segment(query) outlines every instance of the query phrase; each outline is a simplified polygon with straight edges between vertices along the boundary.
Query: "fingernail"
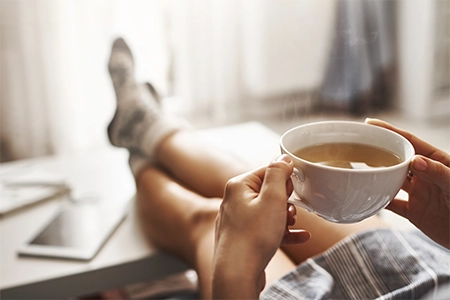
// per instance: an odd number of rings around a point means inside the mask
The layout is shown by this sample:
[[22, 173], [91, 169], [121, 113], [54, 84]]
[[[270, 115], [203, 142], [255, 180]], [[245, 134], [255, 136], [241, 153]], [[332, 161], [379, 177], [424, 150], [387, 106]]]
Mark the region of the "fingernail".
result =
[[427, 167], [427, 163], [424, 159], [420, 157], [416, 157], [414, 160], [414, 167], [417, 171], [421, 171], [421, 172], [425, 171]]
[[296, 213], [296, 209], [294, 205], [290, 204], [288, 206], [288, 211], [294, 213], [295, 216]]
[[277, 158], [277, 161], [283, 161], [289, 164], [290, 163], [292, 162], [291, 158], [286, 154], [283, 154]]

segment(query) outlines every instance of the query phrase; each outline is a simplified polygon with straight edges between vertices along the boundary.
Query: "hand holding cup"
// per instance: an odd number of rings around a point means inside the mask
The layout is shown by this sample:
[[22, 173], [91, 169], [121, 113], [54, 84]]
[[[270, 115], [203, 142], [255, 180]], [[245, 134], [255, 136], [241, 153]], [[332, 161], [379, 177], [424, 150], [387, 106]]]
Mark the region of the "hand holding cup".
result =
[[[313, 212], [327, 220], [338, 223], [353, 223], [358, 222], [375, 214], [387, 206], [396, 195], [402, 186], [408, 173], [409, 164], [414, 154], [414, 149], [411, 143], [398, 133], [376, 126], [357, 122], [341, 121], [326, 121], [302, 125], [291, 129], [284, 133], [280, 141], [281, 152], [289, 155], [294, 163], [294, 171], [291, 177], [294, 187], [294, 192], [289, 202]], [[310, 148], [309, 156], [303, 153]]]

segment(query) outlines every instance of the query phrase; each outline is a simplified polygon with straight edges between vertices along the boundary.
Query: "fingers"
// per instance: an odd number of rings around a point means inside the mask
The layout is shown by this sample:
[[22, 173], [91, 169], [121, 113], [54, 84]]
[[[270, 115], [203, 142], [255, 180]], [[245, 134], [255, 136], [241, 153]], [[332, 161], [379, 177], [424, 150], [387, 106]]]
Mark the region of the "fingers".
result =
[[296, 213], [296, 209], [294, 205], [290, 204], [288, 204], [287, 216], [287, 220], [286, 225], [289, 226], [293, 226], [296, 222], [297, 217]]
[[401, 188], [403, 190], [407, 192], [407, 194], [410, 190], [411, 184], [411, 180], [412, 178], [409, 173], [405, 180]]
[[[450, 205], [450, 168], [439, 162], [420, 155], [413, 156], [410, 166], [410, 170], [414, 179], [417, 177], [426, 182], [437, 185], [447, 196], [447, 205]], [[408, 213], [408, 201], [398, 199], [394, 199], [386, 208], [408, 219], [407, 211]], [[404, 183], [402, 189], [409, 193], [411, 184], [410, 178], [407, 178]]]
[[293, 193], [294, 189], [293, 183], [292, 180], [287, 180], [286, 185], [286, 194], [288, 197]]
[[450, 168], [441, 163], [420, 155], [415, 155], [412, 160], [410, 170], [414, 176], [420, 177], [423, 180], [435, 184], [441, 188], [448, 195], [450, 192]]
[[403, 136], [410, 141], [414, 148], [417, 154], [420, 154], [431, 158], [435, 160], [439, 161], [448, 166], [450, 166], [450, 156], [445, 152], [439, 149], [419, 138], [407, 131], [398, 128], [384, 121], [377, 119], [366, 118], [365, 123], [385, 128], [395, 132]]
[[377, 126], [385, 128], [395, 132], [403, 136], [410, 141], [412, 141], [411, 140], [413, 136], [412, 134], [404, 130], [398, 128], [389, 123], [378, 119], [366, 118], [365, 123], [368, 124]]
[[386, 208], [387, 209], [403, 217], [408, 219], [407, 210], [408, 212], [408, 201], [403, 200], [399, 199], [393, 199]]
[[288, 234], [284, 236], [282, 241], [281, 246], [305, 243], [310, 240], [311, 235], [309, 232], [302, 230], [290, 230]]
[[298, 244], [307, 242], [310, 238], [310, 233], [304, 230], [293, 229], [289, 229], [288, 226], [291, 226], [295, 224], [296, 220], [296, 209], [294, 205], [288, 203], [286, 231], [281, 243], [282, 246], [287, 245]]
[[267, 168], [265, 173], [260, 195], [261, 195], [261, 201], [273, 201], [278, 199], [280, 200], [287, 201], [288, 193], [288, 182], [293, 171], [293, 164], [289, 157], [285, 154], [283, 154], [275, 161], [271, 162]]
[[424, 155], [428, 155], [437, 149], [433, 146], [415, 136], [411, 133], [405, 130], [398, 128], [387, 122], [377, 119], [366, 118], [365, 123], [368, 124], [377, 126], [385, 128], [395, 132], [401, 135], [411, 142], [411, 143], [414, 147], [416, 151], [416, 152], [420, 153]]
[[270, 201], [283, 201], [286, 203], [288, 198], [293, 190], [292, 183], [290, 179], [293, 169], [293, 164], [290, 158], [286, 154], [282, 154], [276, 161], [273, 161], [267, 166], [262, 167], [235, 177], [228, 181], [225, 188], [225, 195], [224, 200], [225, 202], [234, 195], [244, 195], [244, 197], [237, 197], [251, 201], [259, 194], [258, 200], [263, 202]]
[[[251, 191], [258, 193], [261, 187], [261, 184], [264, 178], [265, 170], [266, 172], [266, 167], [264, 166], [251, 171], [232, 178], [228, 181], [225, 187], [225, 196], [236, 195], [241, 195], [247, 193]], [[226, 196], [224, 200], [229, 199]]]
[[284, 237], [283, 237], [281, 245], [286, 245], [299, 244], [307, 242], [310, 239], [311, 235], [310, 233], [304, 230], [288, 230]]

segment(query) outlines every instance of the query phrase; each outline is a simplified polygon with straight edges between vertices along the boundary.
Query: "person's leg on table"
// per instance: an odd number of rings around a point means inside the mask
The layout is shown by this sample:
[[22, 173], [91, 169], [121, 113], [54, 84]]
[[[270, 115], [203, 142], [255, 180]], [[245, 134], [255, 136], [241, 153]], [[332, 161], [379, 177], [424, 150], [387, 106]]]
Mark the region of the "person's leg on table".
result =
[[225, 185], [228, 180], [233, 177], [248, 171], [251, 169], [251, 165], [239, 158], [203, 140], [192, 130], [180, 130], [162, 141], [156, 148], [155, 155], [157, 162], [176, 178], [185, 184], [191, 189], [207, 197], [222, 197]]
[[[196, 270], [199, 280], [200, 295], [204, 299], [211, 298], [211, 284], [215, 220], [222, 198], [207, 198], [191, 191], [164, 172], [155, 167], [147, 166], [137, 176], [138, 209], [144, 230], [151, 242], [161, 249], [181, 258]], [[267, 286], [296, 267], [283, 252], [279, 251], [274, 257], [266, 270], [267, 278]]]
[[[136, 179], [138, 196], [138, 204], [143, 223], [142, 225], [151, 241], [159, 247], [184, 259], [195, 268], [199, 275], [202, 295], [206, 298], [210, 298], [210, 284], [214, 237], [214, 222], [226, 182], [231, 178], [249, 170], [249, 165], [210, 146], [196, 138], [193, 131], [184, 129], [190, 127], [177, 120], [168, 117], [161, 113], [153, 95], [146, 86], [137, 84], [131, 74], [132, 60], [130, 52], [123, 41], [118, 41], [113, 48], [109, 67], [118, 100], [117, 111], [108, 129], [108, 133], [112, 144], [130, 150], [130, 166]], [[352, 225], [339, 225], [331, 223], [298, 208], [297, 226], [312, 233], [311, 241], [302, 245], [283, 247], [284, 252], [297, 264], [310, 257], [321, 253], [345, 237], [355, 232], [376, 226], [385, 226], [378, 220], [372, 219]], [[279, 251], [267, 268], [267, 285], [296, 267], [283, 252]]]
[[138, 84], [134, 76], [134, 61], [130, 50], [123, 39], [117, 39], [113, 44], [108, 66], [117, 98], [117, 108], [114, 116], [108, 127], [108, 136], [113, 145], [130, 149], [130, 164], [135, 173], [143, 165], [144, 160], [151, 160], [167, 170], [171, 175], [203, 195], [213, 197], [221, 197], [223, 193], [223, 187], [229, 178], [249, 170], [249, 165], [228, 153], [223, 152], [202, 140], [186, 121], [162, 113], [159, 106], [159, 97], [150, 84]]
[[[190, 133], [180, 133], [168, 138], [166, 142], [162, 142], [163, 146], [157, 148], [161, 149], [164, 157], [164, 166], [170, 170], [174, 169], [185, 170], [178, 173], [178, 177], [184, 182], [191, 182], [188, 187], [196, 186], [195, 191], [202, 191], [202, 185], [217, 186], [215, 197], [221, 197], [226, 183], [229, 179], [242, 173], [248, 170], [247, 165], [243, 164], [238, 160], [233, 162], [231, 158], [221, 154], [221, 150], [215, 149], [213, 155], [209, 155], [207, 145], [197, 144], [190, 138]], [[388, 227], [388, 224], [382, 221], [379, 217], [375, 216], [354, 224], [338, 224], [327, 221], [312, 213], [306, 211], [298, 207], [297, 210], [297, 222], [293, 227], [309, 231], [312, 235], [311, 240], [304, 244], [287, 246], [283, 247], [283, 251], [297, 264], [302, 262], [325, 251], [341, 240], [352, 234], [368, 229], [384, 227]], [[183, 141], [190, 141], [189, 151], [184, 151]], [[216, 182], [216, 184], [211, 185], [211, 182]], [[205, 194], [211, 196], [211, 192]], [[193, 180], [197, 183], [192, 184]], [[201, 156], [199, 153], [205, 153]]]
[[[134, 63], [130, 49], [121, 38], [114, 42], [108, 67], [110, 72], [117, 99], [117, 108], [114, 116], [108, 127], [108, 136], [113, 145], [130, 150], [129, 163], [136, 180], [137, 192], [137, 204], [142, 226], [151, 242], [158, 247], [183, 259], [198, 272], [202, 295], [208, 296], [214, 241], [214, 224], [220, 201], [209, 197], [222, 197], [225, 185], [230, 178], [248, 170], [246, 164], [226, 154], [220, 154], [211, 146], [201, 141], [193, 130], [178, 120], [169, 117], [160, 111], [157, 94], [148, 85], [138, 84], [134, 77]], [[194, 192], [199, 191], [201, 195]]]

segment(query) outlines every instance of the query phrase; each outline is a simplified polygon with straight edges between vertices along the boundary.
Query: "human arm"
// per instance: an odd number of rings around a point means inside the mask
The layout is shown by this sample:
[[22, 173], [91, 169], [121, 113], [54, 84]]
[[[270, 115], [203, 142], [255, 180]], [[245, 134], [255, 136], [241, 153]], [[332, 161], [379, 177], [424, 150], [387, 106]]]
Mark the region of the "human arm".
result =
[[281, 244], [306, 242], [309, 238], [309, 233], [301, 230], [289, 230], [287, 226], [295, 224], [295, 207], [288, 205], [287, 200], [293, 189], [290, 177], [294, 166], [287, 155], [282, 155], [277, 161], [273, 161], [267, 166], [234, 178], [228, 182], [222, 204], [216, 220], [216, 228], [215, 249], [213, 265], [213, 298], [228, 299], [234, 298], [245, 299], [257, 299], [265, 284], [265, 268]]
[[413, 176], [408, 176], [403, 185], [402, 189], [406, 191], [409, 196], [407, 201], [400, 199], [395, 199], [388, 205], [388, 209], [408, 219], [423, 232], [436, 242], [445, 247], [450, 249], [450, 155], [447, 153], [435, 147], [406, 131], [395, 127], [387, 122], [375, 119], [367, 119], [366, 123], [386, 128], [398, 133], [408, 139], [415, 148], [416, 154], [413, 158], [410, 165], [410, 171]]

